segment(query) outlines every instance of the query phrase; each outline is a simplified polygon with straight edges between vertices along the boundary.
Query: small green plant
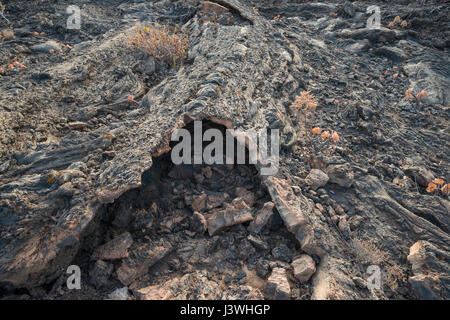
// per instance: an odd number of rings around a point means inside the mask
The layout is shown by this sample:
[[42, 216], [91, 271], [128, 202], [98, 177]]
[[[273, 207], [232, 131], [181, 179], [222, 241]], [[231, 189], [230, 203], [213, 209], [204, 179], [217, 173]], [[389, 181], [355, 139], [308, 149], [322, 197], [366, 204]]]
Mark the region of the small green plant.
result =
[[130, 42], [137, 47], [141, 49], [158, 61], [163, 61], [175, 66], [183, 61], [186, 57], [188, 45], [188, 37], [182, 34], [178, 34], [174, 32], [169, 32], [168, 27], [145, 27], [137, 28], [135, 34], [130, 37]]

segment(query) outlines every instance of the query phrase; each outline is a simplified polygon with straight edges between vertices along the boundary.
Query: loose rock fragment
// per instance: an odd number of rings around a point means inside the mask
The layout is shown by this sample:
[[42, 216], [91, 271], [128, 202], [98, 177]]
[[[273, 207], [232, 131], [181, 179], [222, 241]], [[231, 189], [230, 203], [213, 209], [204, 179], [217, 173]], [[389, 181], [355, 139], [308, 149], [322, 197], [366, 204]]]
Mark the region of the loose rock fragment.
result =
[[207, 229], [207, 221], [203, 215], [197, 212], [194, 212], [192, 219], [191, 226], [192, 224], [192, 228], [195, 232], [203, 234]]
[[114, 267], [113, 265], [105, 262], [101, 260], [97, 260], [95, 264], [93, 269], [90, 274], [90, 283], [96, 287], [96, 288], [100, 288], [105, 285], [107, 284], [109, 278], [113, 271]]
[[363, 279], [359, 277], [353, 277], [352, 280], [358, 288], [363, 289], [367, 287], [367, 285], [366, 280]]
[[255, 201], [255, 197], [254, 193], [244, 188], [240, 187], [236, 188], [236, 196], [241, 198], [246, 202], [249, 207], [252, 207]]
[[278, 244], [272, 251], [272, 255], [273, 255], [275, 259], [288, 263], [292, 260], [292, 253], [290, 249], [284, 244]]
[[322, 171], [318, 169], [312, 169], [311, 171], [306, 178], [305, 182], [311, 187], [311, 189], [315, 190], [326, 185], [329, 180], [329, 178], [327, 174]]
[[261, 232], [261, 231], [267, 223], [272, 216], [274, 212], [273, 210], [274, 204], [273, 202], [266, 202], [263, 207], [257, 212], [256, 217], [250, 224], [248, 230], [249, 232], [256, 233], [256, 234]]
[[35, 45], [31, 47], [32, 50], [36, 52], [44, 53], [48, 53], [52, 50], [55, 51], [59, 51], [61, 47], [60, 44], [53, 40], [50, 40], [44, 43]]
[[423, 167], [416, 167], [412, 166], [414, 167], [409, 167], [405, 168], [405, 173], [406, 175], [411, 177], [411, 179], [421, 186], [423, 187], [427, 187], [429, 182], [431, 182], [434, 178], [434, 176], [432, 172], [427, 169]]
[[76, 122], [72, 122], [68, 123], [69, 128], [76, 130], [79, 130], [84, 129], [88, 127], [88, 124], [84, 122], [78, 121]]
[[117, 271], [117, 277], [123, 284], [127, 286], [131, 284], [134, 280], [143, 275], [147, 272], [149, 267], [150, 267], [159, 261], [167, 255], [171, 251], [171, 247], [167, 246], [159, 246], [157, 247], [145, 246], [142, 248], [138, 249], [136, 253], [137, 257], [130, 257], [122, 261], [121, 265]]
[[230, 288], [225, 294], [223, 298], [223, 299], [228, 300], [262, 300], [265, 298], [264, 297], [260, 290], [246, 285], [244, 285], [236, 289], [234, 288]]
[[411, 263], [414, 276], [410, 277], [409, 280], [417, 297], [420, 299], [434, 300], [439, 299], [448, 299], [450, 296], [450, 288], [448, 285], [450, 278], [448, 275], [450, 256], [448, 253], [438, 248], [428, 241], [420, 240], [411, 247], [407, 260]]
[[229, 11], [228, 9], [216, 3], [215, 3], [208, 1], [204, 1], [201, 11], [202, 16], [207, 14], [211, 14], [217, 16]]
[[236, 224], [252, 221], [253, 219], [251, 212], [251, 210], [245, 202], [245, 201], [240, 198], [235, 198], [231, 204], [227, 204], [225, 209], [218, 212], [208, 219], [208, 231], [211, 236], [218, 234], [219, 232], [228, 227], [232, 226]]
[[329, 179], [329, 183], [333, 183], [345, 188], [349, 188], [352, 186], [353, 182], [354, 174], [349, 164], [343, 164], [341, 165], [331, 165], [327, 168], [327, 172]]
[[175, 277], [169, 280], [156, 285], [151, 286], [134, 290], [133, 292], [137, 299], [142, 300], [170, 300], [174, 299], [189, 300], [222, 299], [223, 289], [216, 281], [208, 279], [204, 272], [194, 271], [196, 272], [188, 273], [180, 277]]
[[300, 257], [294, 260], [291, 264], [294, 270], [294, 276], [302, 283], [304, 283], [308, 281], [315, 272], [316, 270], [315, 263], [313, 259], [308, 255], [301, 255]]
[[92, 255], [92, 259], [110, 260], [115, 259], [120, 259], [128, 257], [128, 248], [132, 245], [133, 241], [130, 233], [127, 232], [120, 235], [112, 240], [97, 248]]
[[350, 226], [345, 217], [340, 217], [339, 220], [338, 226], [340, 231], [341, 231], [343, 235], [346, 239], [350, 239], [351, 235], [351, 231]]
[[158, 286], [154, 285], [156, 286], [151, 286], [143, 288], [140, 289], [135, 291], [134, 293], [137, 299], [142, 300], [167, 300], [170, 296], [171, 298], [171, 293], [169, 289], [167, 287], [163, 286]]
[[108, 298], [111, 300], [128, 300], [130, 297], [130, 295], [128, 291], [128, 287], [124, 287], [115, 290], [108, 295]]
[[264, 297], [269, 300], [286, 300], [290, 298], [290, 286], [286, 276], [286, 270], [282, 268], [274, 268], [270, 276], [264, 289]]

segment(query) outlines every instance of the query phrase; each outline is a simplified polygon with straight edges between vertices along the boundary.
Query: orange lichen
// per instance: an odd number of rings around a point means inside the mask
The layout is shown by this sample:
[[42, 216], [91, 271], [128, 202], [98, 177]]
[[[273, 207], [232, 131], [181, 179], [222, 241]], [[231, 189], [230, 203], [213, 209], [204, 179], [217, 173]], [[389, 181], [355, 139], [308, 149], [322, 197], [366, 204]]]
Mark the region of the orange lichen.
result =
[[321, 139], [324, 140], [328, 139], [330, 136], [330, 132], [328, 131], [323, 131], [321, 135]]
[[312, 134], [315, 135], [319, 135], [321, 131], [321, 128], [320, 127], [316, 127], [312, 129]]
[[437, 178], [439, 179], [434, 179], [433, 182], [434, 184], [439, 185], [444, 184], [444, 180], [442, 179]]
[[409, 99], [413, 99], [414, 98], [413, 93], [412, 95], [413, 90], [414, 89], [410, 88], [406, 90], [405, 94], [405, 98], [409, 100]]
[[431, 181], [428, 185], [428, 188], [427, 186], [426, 190], [428, 193], [434, 192], [437, 188], [437, 185], [432, 182]]
[[417, 92], [416, 98], [419, 100], [423, 100], [426, 95], [427, 95], [427, 91], [423, 90], [421, 91], [418, 93]]
[[441, 192], [444, 194], [448, 194], [449, 193], [450, 185], [448, 182], [447, 184], [446, 184], [441, 188]]
[[55, 180], [55, 178], [54, 177], [50, 177], [47, 179], [47, 183], [50, 184], [54, 182]]
[[331, 140], [334, 142], [338, 142], [340, 138], [338, 133], [337, 132], [333, 132], [333, 134], [331, 136]]

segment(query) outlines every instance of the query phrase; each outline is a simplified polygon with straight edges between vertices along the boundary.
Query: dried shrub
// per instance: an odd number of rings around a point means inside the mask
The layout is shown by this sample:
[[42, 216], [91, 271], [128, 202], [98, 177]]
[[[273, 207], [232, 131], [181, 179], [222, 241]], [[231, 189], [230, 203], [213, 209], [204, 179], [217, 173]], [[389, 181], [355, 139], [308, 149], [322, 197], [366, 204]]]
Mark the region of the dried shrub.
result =
[[405, 283], [407, 280], [407, 274], [399, 265], [396, 264], [387, 266], [385, 272], [382, 273], [382, 278], [383, 282], [382, 283], [386, 284], [391, 290], [395, 291], [398, 289], [399, 283]]
[[148, 27], [144, 26], [144, 27], [137, 28], [134, 35], [130, 37], [130, 42], [136, 47], [141, 49], [158, 61], [165, 62], [174, 66], [183, 61], [186, 57], [188, 45], [188, 36], [174, 32], [170, 32], [168, 27]]
[[295, 101], [291, 104], [291, 108], [296, 109], [300, 112], [311, 111], [315, 111], [317, 107], [318, 103], [315, 98], [316, 97], [309, 92], [311, 91], [304, 91], [300, 94], [301, 95], [296, 97]]
[[354, 254], [359, 262], [364, 265], [379, 265], [384, 262], [388, 261], [388, 256], [386, 252], [378, 248], [372, 241], [367, 241], [356, 238], [352, 240], [352, 247]]
[[300, 95], [296, 97], [295, 101], [291, 104], [290, 108], [297, 112], [297, 118], [300, 125], [300, 121], [303, 121], [303, 125], [305, 132], [305, 136], [309, 141], [310, 135], [309, 136], [310, 126], [307, 119], [313, 115], [317, 107], [318, 103], [314, 96], [308, 91], [303, 91]]

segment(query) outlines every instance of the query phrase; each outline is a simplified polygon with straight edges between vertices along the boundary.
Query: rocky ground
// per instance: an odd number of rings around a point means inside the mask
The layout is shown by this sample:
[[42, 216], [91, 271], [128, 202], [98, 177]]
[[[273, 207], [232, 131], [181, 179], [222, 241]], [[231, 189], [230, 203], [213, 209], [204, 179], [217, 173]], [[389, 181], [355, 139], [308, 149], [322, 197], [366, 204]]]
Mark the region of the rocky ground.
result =
[[[448, 299], [450, 288], [450, 203], [447, 191], [427, 189], [429, 183], [438, 178], [449, 184], [450, 124], [449, 6], [443, 1], [303, 1], [237, 0], [189, 1], [61, 0], [4, 0], [6, 19], [0, 18], [0, 299]], [[203, 120], [204, 128], [279, 129], [281, 133], [280, 170], [275, 176], [261, 176], [260, 165], [174, 165], [170, 158], [170, 133], [177, 128], [192, 130], [192, 120]], [[175, 26], [190, 37], [186, 61], [176, 69], [157, 61], [130, 45], [128, 36], [141, 24]], [[319, 104], [305, 126], [337, 131], [341, 139], [330, 147], [318, 150], [318, 139], [304, 138], [305, 125], [291, 107], [297, 96], [309, 89]], [[381, 10], [381, 29], [366, 29], [368, 5], [377, 4]], [[66, 29], [68, 5], [81, 7], [81, 30]], [[81, 290], [69, 290], [66, 284], [70, 264], [81, 267]], [[380, 268], [380, 287], [371, 287], [373, 272], [370, 266]], [[398, 16], [407, 23], [388, 26]]]

